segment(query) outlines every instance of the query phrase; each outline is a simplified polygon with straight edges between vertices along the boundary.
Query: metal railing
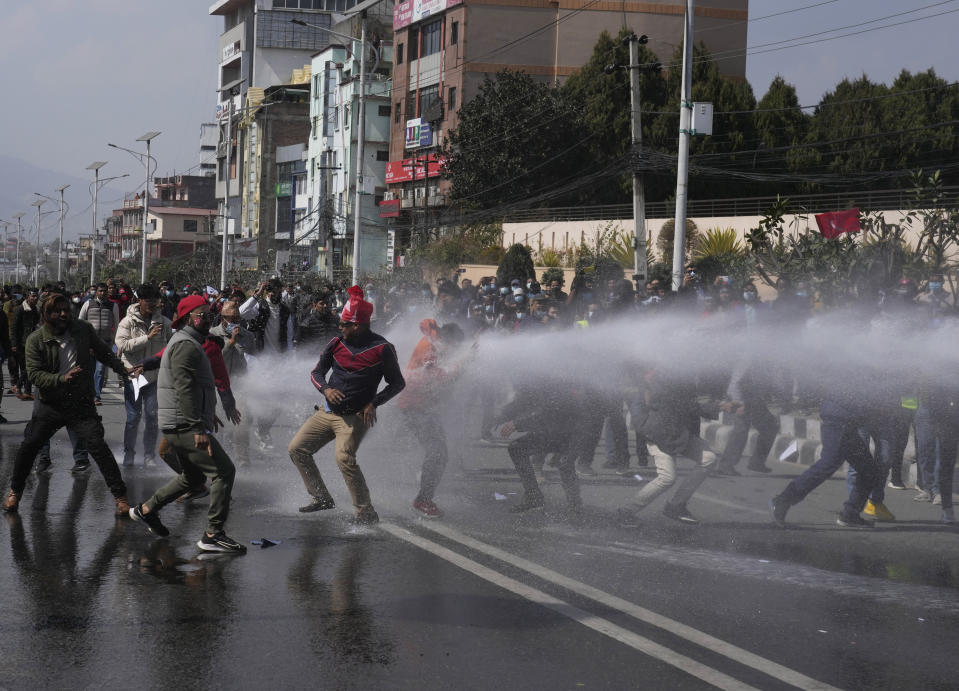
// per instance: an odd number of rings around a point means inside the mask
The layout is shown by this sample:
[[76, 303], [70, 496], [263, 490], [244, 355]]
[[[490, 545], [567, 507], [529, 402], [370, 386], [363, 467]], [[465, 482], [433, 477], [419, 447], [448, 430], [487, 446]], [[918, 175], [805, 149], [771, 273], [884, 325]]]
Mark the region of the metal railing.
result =
[[[915, 208], [913, 189], [850, 191], [788, 196], [791, 208], [812, 213], [819, 213], [857, 207], [864, 211], [879, 211]], [[505, 222], [541, 222], [632, 219], [633, 210], [631, 204], [603, 205], [516, 210], [505, 213], [501, 220]], [[686, 213], [689, 218], [710, 217], [760, 216], [777, 200], [775, 196], [696, 200], [689, 200]], [[670, 218], [674, 215], [675, 205], [672, 201], [646, 203], [646, 218]], [[946, 196], [954, 200], [959, 196], [959, 185], [943, 187]]]

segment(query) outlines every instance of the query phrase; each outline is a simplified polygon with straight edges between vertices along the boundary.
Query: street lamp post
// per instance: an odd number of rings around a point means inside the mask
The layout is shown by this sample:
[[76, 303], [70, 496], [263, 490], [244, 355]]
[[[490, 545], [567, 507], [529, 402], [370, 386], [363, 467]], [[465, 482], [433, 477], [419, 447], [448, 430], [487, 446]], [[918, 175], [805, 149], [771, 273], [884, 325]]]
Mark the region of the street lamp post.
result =
[[366, 13], [361, 12], [361, 35], [358, 40], [355, 36], [349, 36], [330, 30], [329, 28], [295, 19], [289, 20], [293, 23], [302, 26], [316, 28], [340, 37], [360, 41], [360, 63], [357, 130], [357, 146], [355, 160], [356, 173], [355, 193], [353, 206], [354, 220], [354, 236], [352, 281], [354, 285], [358, 284], [359, 278], [360, 241], [361, 216], [360, 209], [361, 191], [363, 183], [363, 164], [365, 144], [365, 114], [366, 104], [365, 83], [366, 61]]
[[22, 212], [17, 212], [13, 217], [17, 222], [17, 235], [16, 256], [15, 279], [18, 284], [20, 281], [20, 254], [21, 232], [21, 219], [25, 214]]
[[12, 223], [0, 219], [0, 223], [4, 225], [3, 259], [3, 265], [2, 278], [3, 284], [7, 284], [7, 249], [9, 228]]
[[141, 153], [108, 142], [108, 146], [126, 151], [135, 156], [143, 158], [144, 162], [146, 175], [144, 201], [143, 210], [144, 208], [142, 230], [141, 282], [146, 283], [147, 249], [147, 228], [149, 205], [150, 171], [150, 162], [152, 158], [150, 154], [151, 141], [162, 133], [158, 131], [150, 131], [135, 140], [146, 142], [147, 147], [145, 156]]
[[35, 206], [37, 210], [37, 232], [34, 279], [34, 287], [39, 287], [39, 266], [40, 244], [41, 207], [44, 203], [46, 199], [38, 199], [31, 203], [31, 206]]
[[59, 283], [62, 279], [63, 238], [64, 224], [64, 190], [70, 186], [69, 184], [56, 188], [60, 195], [60, 210], [59, 231], [58, 252], [57, 275], [57, 280]]
[[98, 225], [97, 221], [98, 211], [99, 169], [106, 165], [106, 161], [95, 161], [85, 168], [94, 171], [95, 175], [93, 197], [93, 214], [91, 244], [90, 273], [90, 285], [95, 285], [96, 242], [98, 235]]

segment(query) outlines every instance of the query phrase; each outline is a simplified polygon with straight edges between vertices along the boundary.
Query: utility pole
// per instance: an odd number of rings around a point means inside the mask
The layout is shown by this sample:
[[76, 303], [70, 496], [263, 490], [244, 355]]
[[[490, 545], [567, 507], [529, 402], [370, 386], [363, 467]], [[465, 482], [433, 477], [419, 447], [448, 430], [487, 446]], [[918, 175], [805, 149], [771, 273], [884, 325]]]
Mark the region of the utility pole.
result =
[[147, 254], [147, 235], [149, 204], [150, 172], [150, 151], [152, 139], [162, 133], [155, 131], [151, 131], [136, 139], [138, 141], [146, 141], [146, 156], [145, 160], [146, 172], [146, 176], [144, 202], [143, 208], [144, 212], [143, 221], [143, 236], [141, 266], [141, 282], [146, 284]]
[[39, 268], [40, 246], [41, 207], [44, 203], [44, 199], [38, 199], [30, 204], [37, 208], [37, 218], [36, 251], [35, 260], [34, 283], [34, 287], [39, 287]]
[[17, 233], [16, 258], [15, 279], [18, 284], [20, 281], [20, 254], [21, 232], [21, 219], [24, 215], [24, 212], [17, 212], [14, 216], [17, 222]]
[[100, 161], [95, 161], [86, 168], [88, 170], [93, 170], [95, 174], [93, 208], [93, 225], [91, 239], [90, 279], [90, 285], [95, 285], [96, 247], [96, 243], [98, 236], [98, 230], [97, 219], [98, 211], [99, 169], [106, 165], [106, 162]]
[[64, 226], [64, 191], [71, 185], [63, 185], [55, 189], [60, 193], [60, 208], [59, 231], [58, 257], [57, 272], [57, 281], [62, 281], [63, 234]]
[[356, 176], [356, 187], [354, 201], [354, 236], [352, 284], [357, 285], [359, 281], [361, 218], [361, 191], [363, 183], [363, 167], [365, 151], [365, 114], [366, 102], [365, 93], [366, 49], [366, 14], [363, 10], [361, 18], [360, 55], [359, 96], [358, 103], [359, 107], [357, 127]]
[[646, 283], [648, 273], [646, 247], [645, 204], [643, 180], [641, 173], [637, 171], [642, 151], [642, 129], [641, 122], [639, 44], [648, 42], [645, 35], [638, 38], [633, 33], [629, 38], [629, 62], [631, 97], [631, 131], [632, 137], [633, 175], [632, 183], [633, 187], [634, 235], [633, 245], [634, 249], [634, 271], [633, 280], [638, 286]]
[[224, 213], [221, 220], [223, 226], [221, 256], [220, 289], [226, 286], [227, 249], [228, 245], [228, 228], [230, 219], [229, 206], [230, 172], [232, 140], [232, 130], [233, 104], [234, 96], [231, 89], [229, 96], [228, 116], [226, 130], [226, 152], [224, 176], [225, 180], [224, 203]]
[[684, 50], [681, 96], [680, 128], [675, 213], [673, 266], [672, 271], [672, 291], [677, 292], [682, 285], [685, 255], [686, 210], [688, 190], [688, 168], [689, 142], [692, 110], [691, 93], [693, 38], [694, 0], [686, 0], [686, 6], [684, 32]]

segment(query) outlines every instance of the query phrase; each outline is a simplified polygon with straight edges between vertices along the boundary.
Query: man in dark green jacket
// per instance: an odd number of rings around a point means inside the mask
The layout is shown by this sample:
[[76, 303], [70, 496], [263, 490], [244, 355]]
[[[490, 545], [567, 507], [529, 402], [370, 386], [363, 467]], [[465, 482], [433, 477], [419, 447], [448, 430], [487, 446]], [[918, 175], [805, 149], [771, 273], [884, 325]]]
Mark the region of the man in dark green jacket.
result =
[[58, 429], [65, 426], [73, 430], [84, 443], [97, 465], [115, 499], [117, 515], [127, 514], [130, 508], [126, 498], [126, 488], [114, 456], [104, 439], [104, 428], [94, 406], [93, 377], [95, 359], [107, 365], [125, 380], [129, 373], [107, 344], [98, 338], [90, 324], [73, 320], [70, 302], [64, 295], [54, 294], [42, 303], [43, 325], [26, 339], [25, 348], [26, 374], [38, 390], [38, 400], [15, 460], [11, 488], [2, 506], [7, 513], [16, 511], [38, 451]]

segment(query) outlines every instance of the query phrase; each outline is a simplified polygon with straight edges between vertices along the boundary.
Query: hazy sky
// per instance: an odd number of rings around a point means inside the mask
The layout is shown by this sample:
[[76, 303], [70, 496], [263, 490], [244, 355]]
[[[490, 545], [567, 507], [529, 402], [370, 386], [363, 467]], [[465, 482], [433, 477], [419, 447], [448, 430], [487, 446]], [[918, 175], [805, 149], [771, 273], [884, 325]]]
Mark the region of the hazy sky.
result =
[[[27, 161], [39, 167], [87, 178], [86, 165], [95, 160], [109, 160], [103, 176], [131, 172], [131, 190], [142, 169], [128, 154], [105, 147], [108, 141], [131, 148], [143, 148], [134, 139], [149, 130], [163, 131], [152, 146], [161, 174], [187, 171], [199, 163], [199, 124], [214, 116], [217, 39], [223, 19], [207, 15], [211, 0], [43, 0], [3, 0], [0, 15], [0, 71], [3, 76], [4, 100], [0, 113], [1, 153]], [[777, 72], [797, 86], [802, 104], [814, 104], [843, 77], [865, 74], [875, 81], [889, 82], [904, 67], [916, 72], [933, 66], [942, 77], [959, 81], [959, 62], [955, 56], [955, 37], [959, 32], [959, 11], [912, 23], [805, 46], [750, 55], [746, 73], [759, 98]], [[749, 46], [756, 46], [851, 25], [848, 29], [825, 35], [832, 36], [959, 9], [959, 1], [905, 0], [751, 0], [750, 7]], [[923, 7], [928, 9], [880, 22], [865, 22]], [[809, 9], [766, 19], [762, 16], [805, 7]], [[825, 37], [819, 34], [802, 40], [811, 41]]]

